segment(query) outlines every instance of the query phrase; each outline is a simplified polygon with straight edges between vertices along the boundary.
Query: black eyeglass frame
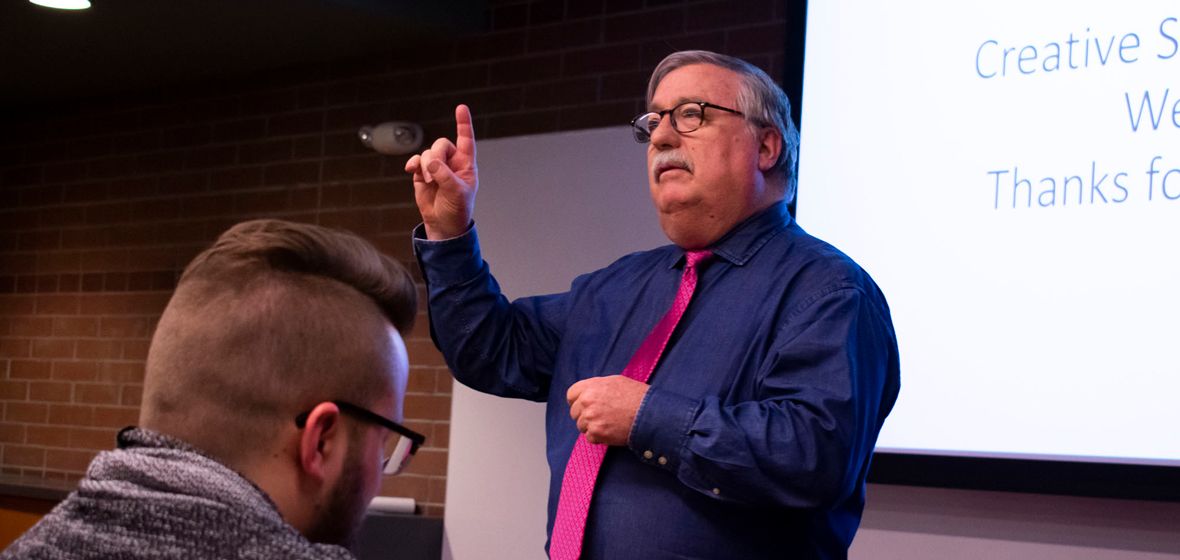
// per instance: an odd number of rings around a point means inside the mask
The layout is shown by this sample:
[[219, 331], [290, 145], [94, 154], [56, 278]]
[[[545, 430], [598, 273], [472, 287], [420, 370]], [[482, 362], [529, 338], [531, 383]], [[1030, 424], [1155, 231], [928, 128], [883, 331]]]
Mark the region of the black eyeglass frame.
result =
[[[388, 429], [411, 440], [410, 455], [414, 455], [426, 440], [426, 436], [410, 429], [399, 423], [384, 417], [365, 408], [342, 400], [326, 401], [334, 404], [343, 412], [354, 415], [358, 418]], [[298, 414], [295, 419], [296, 426], [301, 429], [305, 427], [311, 410]]]
[[[706, 123], [706, 108], [717, 109], [740, 116], [746, 116], [741, 111], [703, 101], [687, 101], [678, 104], [672, 108], [661, 111], [654, 111], [641, 114], [634, 118], [630, 123], [637, 143], [650, 143], [651, 134], [666, 115], [670, 118], [670, 124], [675, 131], [682, 134], [690, 133], [696, 131]], [[687, 130], [681, 130], [677, 125], [677, 121], [675, 117], [676, 111], [685, 105], [698, 105], [701, 110], [700, 125]], [[646, 119], [650, 122], [650, 115], [657, 115], [656, 125], [645, 128], [639, 125], [640, 121]]]

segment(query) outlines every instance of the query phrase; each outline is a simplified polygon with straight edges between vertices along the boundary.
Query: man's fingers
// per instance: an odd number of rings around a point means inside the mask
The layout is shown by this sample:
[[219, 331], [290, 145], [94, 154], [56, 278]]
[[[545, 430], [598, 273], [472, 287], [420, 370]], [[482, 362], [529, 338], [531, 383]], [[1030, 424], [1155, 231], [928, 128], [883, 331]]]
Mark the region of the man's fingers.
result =
[[457, 131], [456, 138], [456, 149], [461, 153], [468, 155], [474, 160], [476, 155], [474, 131], [472, 116], [469, 107], [463, 104], [456, 106], [455, 115]]
[[456, 145], [446, 138], [437, 138], [429, 150], [440, 161], [446, 162], [453, 156], [456, 151]]
[[405, 165], [405, 171], [408, 173], [415, 174], [419, 172], [421, 159], [420, 155], [415, 154], [408, 159]]
[[572, 384], [567, 391], [567, 402], [572, 406], [584, 390], [587, 379]]

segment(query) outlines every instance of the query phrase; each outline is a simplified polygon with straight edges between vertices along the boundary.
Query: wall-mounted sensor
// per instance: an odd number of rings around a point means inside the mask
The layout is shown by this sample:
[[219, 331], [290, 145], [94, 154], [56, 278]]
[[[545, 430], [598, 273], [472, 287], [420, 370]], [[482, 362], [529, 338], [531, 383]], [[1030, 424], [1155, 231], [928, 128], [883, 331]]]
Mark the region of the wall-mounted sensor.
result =
[[420, 125], [413, 123], [397, 121], [381, 123], [375, 126], [365, 126], [359, 129], [358, 136], [363, 145], [385, 155], [404, 155], [412, 152], [421, 146], [423, 138], [423, 130]]

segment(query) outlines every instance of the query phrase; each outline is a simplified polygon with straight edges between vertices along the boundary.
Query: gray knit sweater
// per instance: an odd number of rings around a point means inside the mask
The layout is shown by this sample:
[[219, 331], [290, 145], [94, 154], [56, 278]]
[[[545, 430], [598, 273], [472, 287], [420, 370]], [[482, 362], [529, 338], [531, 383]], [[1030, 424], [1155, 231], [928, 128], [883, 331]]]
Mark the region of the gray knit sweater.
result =
[[313, 544], [283, 520], [272, 501], [256, 486], [237, 473], [178, 440], [146, 430], [130, 428], [118, 434], [118, 449], [97, 455], [78, 489], [0, 555], [0, 560], [21, 559], [67, 560], [96, 558], [271, 559], [355, 559], [344, 547]]

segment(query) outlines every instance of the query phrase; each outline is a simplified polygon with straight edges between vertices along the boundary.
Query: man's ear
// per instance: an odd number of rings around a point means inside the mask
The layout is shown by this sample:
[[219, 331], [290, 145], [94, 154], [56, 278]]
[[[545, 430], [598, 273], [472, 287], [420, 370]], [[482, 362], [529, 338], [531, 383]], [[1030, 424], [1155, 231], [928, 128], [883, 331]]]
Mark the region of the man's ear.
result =
[[758, 166], [759, 170], [765, 173], [773, 168], [783, 150], [783, 140], [781, 134], [773, 127], [763, 127], [758, 134], [759, 147], [758, 156]]
[[346, 437], [345, 428], [341, 422], [341, 414], [339, 408], [331, 402], [321, 402], [312, 409], [308, 417], [299, 441], [299, 463], [304, 474], [321, 483], [332, 477], [342, 459], [346, 449]]

